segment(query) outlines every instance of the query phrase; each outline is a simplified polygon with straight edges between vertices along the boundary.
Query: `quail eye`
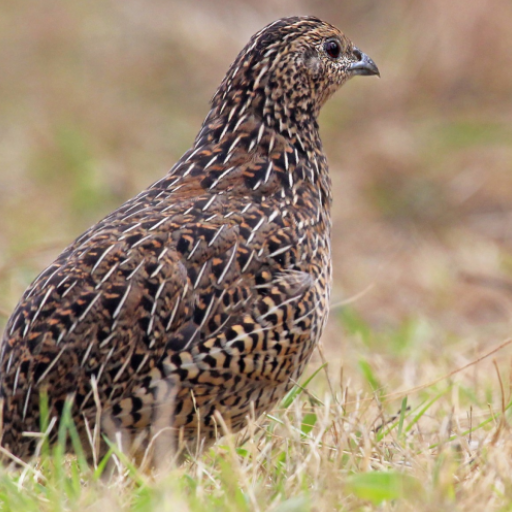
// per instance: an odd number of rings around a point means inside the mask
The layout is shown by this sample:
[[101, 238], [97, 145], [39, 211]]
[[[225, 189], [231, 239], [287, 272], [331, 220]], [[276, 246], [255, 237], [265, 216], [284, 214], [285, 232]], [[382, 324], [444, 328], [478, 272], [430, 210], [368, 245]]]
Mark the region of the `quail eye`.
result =
[[333, 39], [326, 41], [324, 44], [324, 50], [330, 58], [334, 59], [338, 59], [341, 53], [341, 46], [339, 42], [339, 41]]

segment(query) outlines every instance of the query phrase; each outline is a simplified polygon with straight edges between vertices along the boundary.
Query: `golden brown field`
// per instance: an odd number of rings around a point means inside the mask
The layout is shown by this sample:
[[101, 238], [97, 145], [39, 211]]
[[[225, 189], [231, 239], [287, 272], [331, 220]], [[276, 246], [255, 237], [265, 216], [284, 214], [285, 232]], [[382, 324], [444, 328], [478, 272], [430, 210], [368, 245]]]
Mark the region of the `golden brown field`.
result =
[[[73, 238], [124, 201], [163, 175], [190, 145], [208, 109], [208, 103], [231, 61], [255, 31], [280, 16], [314, 14], [340, 27], [380, 66], [382, 79], [352, 79], [324, 109], [320, 122], [334, 187], [334, 298], [322, 351], [327, 364], [297, 397], [255, 423], [242, 446], [229, 436], [198, 459], [164, 473], [141, 472], [123, 461], [122, 475], [108, 483], [79, 459], [48, 458], [21, 469], [0, 471], [1, 510], [199, 510], [322, 511], [326, 510], [512, 511], [512, 366], [512, 269], [512, 3], [508, 0], [401, 0], [348, 2], [308, 0], [136, 1], [5, 1], [0, 8], [0, 330], [27, 285]], [[304, 379], [323, 366], [318, 352]]]

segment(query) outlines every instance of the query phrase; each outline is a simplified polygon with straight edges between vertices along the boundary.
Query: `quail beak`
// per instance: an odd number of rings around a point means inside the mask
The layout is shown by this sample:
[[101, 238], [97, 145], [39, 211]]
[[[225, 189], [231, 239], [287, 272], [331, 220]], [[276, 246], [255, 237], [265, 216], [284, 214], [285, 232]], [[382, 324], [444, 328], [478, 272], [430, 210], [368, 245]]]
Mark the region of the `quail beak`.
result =
[[354, 47], [353, 54], [358, 58], [358, 62], [355, 62], [349, 65], [349, 70], [352, 75], [360, 75], [367, 76], [376, 75], [380, 77], [380, 73], [378, 67], [370, 57], [364, 53], [359, 50], [358, 48]]

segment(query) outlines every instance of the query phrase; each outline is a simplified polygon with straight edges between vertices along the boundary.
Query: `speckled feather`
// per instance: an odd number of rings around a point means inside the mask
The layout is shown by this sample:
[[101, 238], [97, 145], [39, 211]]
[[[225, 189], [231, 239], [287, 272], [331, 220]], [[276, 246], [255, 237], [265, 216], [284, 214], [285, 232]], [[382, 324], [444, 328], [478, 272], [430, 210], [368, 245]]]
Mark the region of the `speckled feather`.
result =
[[[271, 408], [300, 376], [322, 332], [328, 309], [331, 280], [330, 229], [331, 185], [318, 131], [317, 116], [326, 99], [351, 75], [350, 69], [363, 55], [335, 28], [315, 18], [286, 18], [258, 31], [235, 60], [213, 99], [211, 109], [193, 145], [165, 177], [129, 201], [74, 241], [28, 288], [7, 324], [1, 346], [0, 386], [3, 402], [3, 446], [22, 458], [35, 452], [35, 439], [22, 433], [40, 430], [39, 400], [43, 388], [48, 395], [51, 416], [60, 416], [67, 397], [73, 396], [73, 417], [85, 439], [85, 422], [93, 429], [97, 418], [99, 397], [101, 425], [105, 431], [154, 432], [156, 423], [182, 430], [181, 437], [189, 443], [215, 439], [215, 411], [219, 412], [234, 432], [242, 428], [253, 408], [257, 415]], [[334, 60], [324, 51], [325, 40], [337, 39], [343, 52]], [[98, 393], [96, 400], [91, 382], [95, 381]]]

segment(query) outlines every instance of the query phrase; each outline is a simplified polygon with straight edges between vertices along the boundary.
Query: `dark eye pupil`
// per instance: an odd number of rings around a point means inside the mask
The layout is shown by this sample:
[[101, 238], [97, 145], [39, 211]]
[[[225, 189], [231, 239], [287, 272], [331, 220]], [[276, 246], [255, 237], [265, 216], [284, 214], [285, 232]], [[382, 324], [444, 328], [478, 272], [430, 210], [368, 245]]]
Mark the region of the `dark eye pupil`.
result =
[[332, 41], [327, 41], [324, 46], [324, 48], [326, 52], [331, 58], [336, 59], [340, 56], [341, 51], [341, 47], [337, 41], [330, 40]]

